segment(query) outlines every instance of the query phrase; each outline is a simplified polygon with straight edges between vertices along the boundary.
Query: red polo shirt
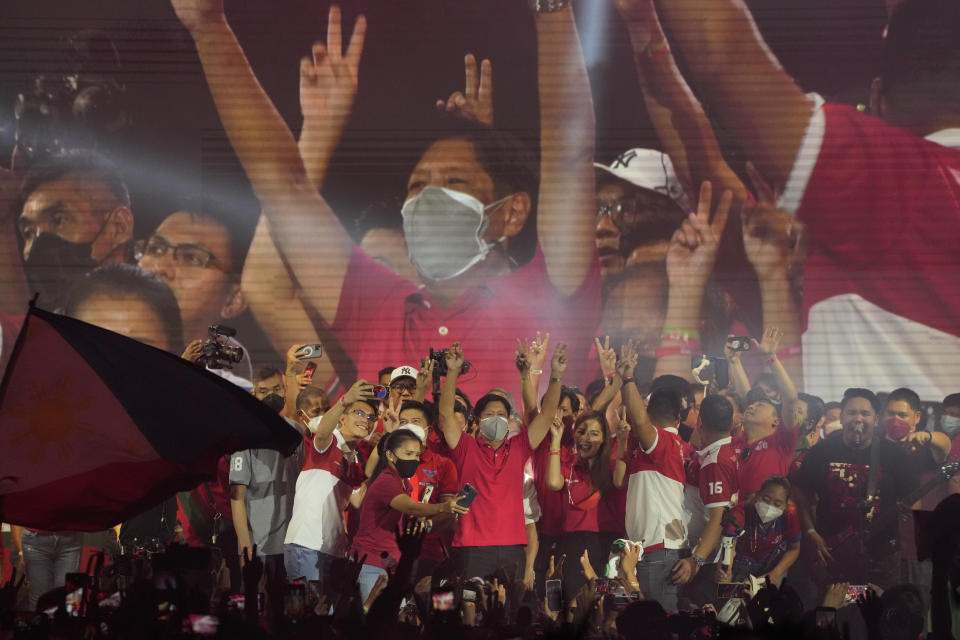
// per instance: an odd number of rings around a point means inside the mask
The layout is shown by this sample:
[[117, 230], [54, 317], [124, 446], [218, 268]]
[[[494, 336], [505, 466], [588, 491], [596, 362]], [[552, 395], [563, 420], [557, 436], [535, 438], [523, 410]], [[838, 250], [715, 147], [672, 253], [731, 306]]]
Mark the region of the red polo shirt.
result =
[[[564, 491], [554, 492], [547, 487], [547, 474], [550, 457], [551, 437], [548, 435], [536, 450], [532, 458], [534, 477], [534, 482], [537, 492], [537, 499], [540, 506], [541, 516], [539, 522], [541, 535], [557, 537], [564, 532], [565, 507], [567, 500]], [[561, 463], [566, 464], [572, 462], [576, 455], [572, 448], [574, 440], [571, 429], [566, 429], [562, 438], [561, 455]]]
[[[456, 494], [460, 488], [456, 467], [449, 458], [435, 454], [430, 448], [428, 439], [428, 446], [420, 457], [420, 465], [411, 482], [412, 487], [411, 496], [415, 501], [433, 504], [441, 502], [441, 494]], [[444, 546], [448, 551], [451, 546], [454, 532], [452, 527], [431, 532], [424, 540], [420, 557], [424, 559], [439, 562], [445, 561]], [[423, 499], [428, 492], [429, 498]]]
[[774, 433], [752, 444], [747, 444], [747, 437], [743, 434], [732, 439], [731, 443], [740, 458], [740, 465], [738, 481], [741, 499], [745, 498], [759, 489], [764, 480], [772, 475], [788, 475], [799, 438], [799, 428], [787, 428], [781, 419]]
[[453, 541], [453, 547], [523, 545], [527, 543], [523, 504], [524, 467], [527, 459], [533, 454], [526, 432], [515, 437], [507, 439], [499, 449], [495, 450], [486, 443], [466, 435], [462, 436], [452, 454], [461, 482], [471, 484], [478, 492], [468, 514], [461, 516]]
[[560, 493], [566, 502], [565, 506], [563, 527], [565, 532], [576, 532], [580, 531], [597, 532], [601, 530], [600, 525], [601, 505], [602, 497], [599, 491], [592, 485], [589, 466], [578, 458], [561, 465], [564, 478], [564, 488]]
[[[459, 386], [471, 397], [480, 397], [490, 389], [515, 380], [514, 354], [517, 336], [533, 336], [538, 331], [550, 331], [554, 345], [565, 341], [571, 363], [585, 363], [599, 322], [601, 286], [599, 264], [595, 257], [590, 271], [578, 290], [569, 296], [560, 296], [550, 281], [543, 254], [538, 250], [531, 262], [509, 274], [467, 290], [449, 308], [443, 308], [423, 290], [384, 267], [357, 247], [353, 252], [343, 285], [337, 312], [331, 329], [360, 371], [376, 371], [389, 362], [418, 362], [433, 348], [460, 342], [473, 368], [459, 380]], [[576, 378], [579, 372], [572, 372], [570, 384], [587, 382]], [[514, 384], [513, 393], [519, 393], [519, 384]]]

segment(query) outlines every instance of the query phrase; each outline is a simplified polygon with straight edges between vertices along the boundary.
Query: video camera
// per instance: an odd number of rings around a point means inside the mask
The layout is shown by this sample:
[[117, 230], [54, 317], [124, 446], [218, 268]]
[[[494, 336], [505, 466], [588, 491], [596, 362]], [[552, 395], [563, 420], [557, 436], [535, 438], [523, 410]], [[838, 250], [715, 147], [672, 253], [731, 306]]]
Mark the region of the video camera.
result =
[[232, 369], [232, 364], [239, 363], [243, 358], [244, 352], [242, 347], [232, 345], [225, 339], [236, 335], [236, 329], [225, 325], [213, 324], [208, 327], [209, 338], [202, 343], [202, 354], [195, 362], [200, 365], [210, 369]]
[[[445, 348], [435, 352], [431, 347], [429, 358], [435, 363], [433, 371], [433, 375], [435, 379], [446, 376], [448, 372], [446, 361], [446, 357], [450, 349]], [[464, 361], [460, 368], [459, 374], [462, 375], [469, 371], [472, 366], [470, 362]]]
[[79, 32], [71, 37], [63, 54], [69, 72], [37, 75], [24, 90], [18, 93], [14, 107], [17, 162], [25, 166], [51, 156], [75, 149], [97, 149], [111, 136], [129, 124], [130, 119], [126, 109], [125, 88], [115, 77], [120, 71], [119, 58], [114, 44], [106, 34], [89, 30]]

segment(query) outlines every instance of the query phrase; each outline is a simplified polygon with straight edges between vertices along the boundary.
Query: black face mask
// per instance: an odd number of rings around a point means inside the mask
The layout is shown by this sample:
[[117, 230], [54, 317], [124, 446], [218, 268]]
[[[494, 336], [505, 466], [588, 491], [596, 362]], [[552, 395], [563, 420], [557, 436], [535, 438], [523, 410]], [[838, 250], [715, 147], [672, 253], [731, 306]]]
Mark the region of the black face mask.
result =
[[281, 396], [277, 394], [272, 393], [263, 397], [261, 401], [276, 413], [280, 413], [284, 407], [285, 403], [285, 399]]
[[414, 476], [420, 463], [415, 459], [408, 460], [398, 459], [395, 464], [395, 466], [400, 477], [406, 479]]
[[32, 246], [29, 256], [25, 263], [25, 273], [31, 293], [39, 293], [39, 305], [44, 308], [52, 309], [62, 304], [67, 284], [70, 280], [86, 273], [98, 265], [91, 257], [93, 243], [98, 235], [89, 243], [72, 243], [53, 233], [45, 232], [38, 235]]

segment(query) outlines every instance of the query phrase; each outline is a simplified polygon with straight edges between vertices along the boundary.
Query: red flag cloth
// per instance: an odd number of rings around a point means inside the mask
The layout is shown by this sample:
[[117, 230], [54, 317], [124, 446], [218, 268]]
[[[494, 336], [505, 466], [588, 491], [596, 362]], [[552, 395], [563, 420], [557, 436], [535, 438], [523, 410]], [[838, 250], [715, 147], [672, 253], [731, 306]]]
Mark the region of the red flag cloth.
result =
[[246, 448], [273, 448], [289, 455], [298, 445], [303, 436], [268, 407], [234, 385], [177, 356], [86, 323], [31, 307], [15, 346], [0, 391], [0, 521], [49, 530], [97, 531], [108, 528], [141, 512], [178, 492], [215, 478], [218, 457]]

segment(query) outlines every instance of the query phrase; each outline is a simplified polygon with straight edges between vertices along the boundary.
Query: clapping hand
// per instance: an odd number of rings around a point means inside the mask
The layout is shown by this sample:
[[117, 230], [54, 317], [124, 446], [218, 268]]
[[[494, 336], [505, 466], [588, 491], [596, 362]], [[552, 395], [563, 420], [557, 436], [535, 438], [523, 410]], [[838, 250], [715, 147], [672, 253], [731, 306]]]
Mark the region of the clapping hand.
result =
[[437, 100], [436, 108], [441, 111], [456, 114], [470, 120], [492, 127], [494, 123], [492, 65], [489, 60], [484, 59], [480, 65], [478, 74], [478, 66], [475, 56], [471, 53], [465, 56], [465, 91], [452, 93], [447, 100]]

